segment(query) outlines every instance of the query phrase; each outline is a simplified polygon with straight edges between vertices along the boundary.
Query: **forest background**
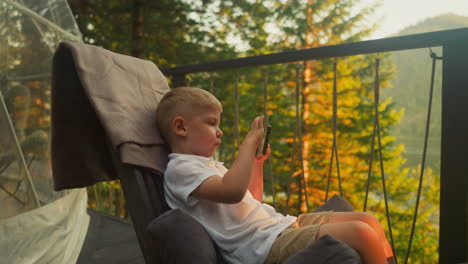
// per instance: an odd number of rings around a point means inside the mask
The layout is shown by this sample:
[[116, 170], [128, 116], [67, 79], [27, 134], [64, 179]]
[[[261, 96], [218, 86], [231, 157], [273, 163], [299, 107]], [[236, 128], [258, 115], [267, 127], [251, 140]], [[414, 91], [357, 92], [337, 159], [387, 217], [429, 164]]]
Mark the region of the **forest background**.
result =
[[[225, 140], [215, 157], [229, 165], [235, 157], [237, 146], [246, 132], [253, 117], [264, 112], [263, 87], [267, 88], [267, 110], [268, 122], [273, 125], [271, 147], [272, 153], [265, 167], [265, 200], [283, 213], [295, 214], [315, 209], [333, 194], [340, 194], [350, 202], [357, 211], [366, 210], [376, 215], [389, 233], [382, 187], [380, 160], [383, 163], [393, 239], [397, 257], [402, 261], [407, 250], [419, 176], [430, 75], [430, 60], [427, 50], [409, 51], [331, 59], [198, 74], [188, 76], [189, 84], [212, 91], [222, 101], [224, 108], [222, 127]], [[214, 0], [129, 1], [119, 0], [68, 0], [85, 42], [117, 52], [153, 61], [160, 68], [226, 59], [359, 41], [370, 34], [376, 25], [365, 24], [366, 18], [379, 6], [370, 6], [353, 12], [356, 1], [346, 0], [271, 1], [237, 0], [218, 1]], [[434, 112], [432, 119], [429, 155], [425, 170], [422, 195], [409, 263], [437, 263], [438, 240], [440, 127], [440, 66], [437, 70]], [[99, 183], [89, 189], [89, 207], [125, 218], [127, 214], [123, 195], [119, 182]], [[468, 26], [468, 18], [451, 14], [429, 19], [404, 30], [401, 34], [410, 34], [464, 26]], [[382, 158], [378, 154], [378, 146], [375, 142], [372, 167], [370, 161], [374, 122], [374, 82], [376, 57], [380, 59], [380, 81], [381, 95], [379, 113], [382, 148]], [[331, 158], [333, 142], [332, 106], [333, 66], [336, 60], [337, 66], [338, 110], [337, 131], [337, 146], [339, 162]], [[368, 202], [365, 206], [366, 185], [370, 174]], [[236, 106], [235, 86], [239, 89], [239, 100]], [[235, 112], [237, 106], [240, 114], [237, 127]], [[296, 84], [301, 90], [296, 104]], [[299, 109], [299, 123], [296, 118], [296, 109]], [[330, 193], [326, 192], [330, 176]]]

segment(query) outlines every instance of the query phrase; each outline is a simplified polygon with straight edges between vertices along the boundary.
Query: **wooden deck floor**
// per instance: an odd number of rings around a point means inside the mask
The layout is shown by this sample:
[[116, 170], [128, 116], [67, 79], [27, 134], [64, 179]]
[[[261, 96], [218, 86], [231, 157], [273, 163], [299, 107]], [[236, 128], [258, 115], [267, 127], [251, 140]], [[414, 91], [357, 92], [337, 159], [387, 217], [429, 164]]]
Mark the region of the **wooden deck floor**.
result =
[[83, 247], [77, 262], [77, 264], [123, 264], [132, 263], [143, 264], [145, 263], [137, 240], [136, 235], [131, 224], [120, 219], [94, 210], [88, 209], [88, 213], [90, 216], [90, 223]]

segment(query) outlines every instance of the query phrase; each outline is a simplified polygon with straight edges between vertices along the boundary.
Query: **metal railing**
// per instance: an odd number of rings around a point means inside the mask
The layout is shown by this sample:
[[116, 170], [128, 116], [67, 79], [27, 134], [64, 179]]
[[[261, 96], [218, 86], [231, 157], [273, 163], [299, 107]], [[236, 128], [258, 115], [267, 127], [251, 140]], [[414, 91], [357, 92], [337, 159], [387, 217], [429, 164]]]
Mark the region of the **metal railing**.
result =
[[373, 40], [278, 53], [197, 64], [185, 65], [177, 67], [160, 69], [166, 76], [170, 76], [174, 87], [186, 85], [187, 81], [186, 75], [194, 73], [218, 71], [245, 67], [287, 63], [339, 57], [434, 47], [441, 47], [443, 52], [442, 91], [442, 116], [440, 205], [439, 263], [446, 264], [468, 262], [468, 101], [468, 28], [456, 29]]

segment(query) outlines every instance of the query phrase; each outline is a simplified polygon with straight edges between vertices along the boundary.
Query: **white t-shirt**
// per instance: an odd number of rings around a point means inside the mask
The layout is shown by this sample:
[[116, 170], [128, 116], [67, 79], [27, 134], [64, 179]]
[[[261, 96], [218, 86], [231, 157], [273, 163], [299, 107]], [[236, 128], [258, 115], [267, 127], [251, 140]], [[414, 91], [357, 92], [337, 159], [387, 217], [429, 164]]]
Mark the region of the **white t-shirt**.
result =
[[278, 235], [286, 228], [295, 222], [296, 217], [279, 214], [268, 204], [257, 202], [248, 190], [242, 201], [235, 204], [229, 204], [219, 203], [207, 200], [200, 200], [190, 195], [200, 184], [208, 178], [216, 175], [223, 177], [227, 170], [222, 163], [209, 158], [194, 155], [178, 154], [169, 154], [169, 162], [164, 177], [164, 188], [166, 201], [170, 207], [174, 209], [179, 208], [192, 216], [204, 227], [220, 249], [223, 258], [230, 263], [240, 263], [244, 264], [257, 263], [264, 263], [273, 243]]

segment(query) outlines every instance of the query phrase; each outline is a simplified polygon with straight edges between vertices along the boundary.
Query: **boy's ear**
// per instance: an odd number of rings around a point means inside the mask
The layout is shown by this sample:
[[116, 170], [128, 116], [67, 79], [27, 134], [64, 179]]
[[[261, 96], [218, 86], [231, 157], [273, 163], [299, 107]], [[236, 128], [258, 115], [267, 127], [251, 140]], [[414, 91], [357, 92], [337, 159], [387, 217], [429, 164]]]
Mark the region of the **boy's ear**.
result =
[[175, 117], [172, 123], [172, 128], [175, 134], [179, 136], [186, 136], [187, 134], [187, 132], [185, 128], [185, 121], [183, 117], [178, 116], [176, 117]]

